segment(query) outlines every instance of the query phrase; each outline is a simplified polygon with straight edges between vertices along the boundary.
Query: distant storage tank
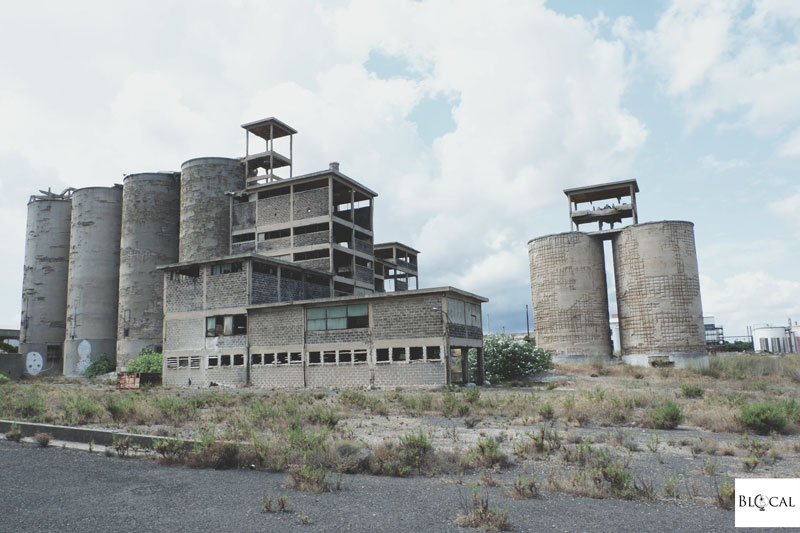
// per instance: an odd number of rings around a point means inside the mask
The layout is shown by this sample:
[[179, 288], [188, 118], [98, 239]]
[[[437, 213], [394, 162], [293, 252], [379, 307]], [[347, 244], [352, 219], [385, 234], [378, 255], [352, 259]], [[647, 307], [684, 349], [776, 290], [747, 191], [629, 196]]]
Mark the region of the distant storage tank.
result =
[[122, 220], [120, 246], [119, 295], [116, 358], [117, 369], [121, 370], [145, 348], [153, 348], [161, 352], [163, 307], [163, 274], [156, 270], [156, 266], [178, 262], [178, 252], [180, 197], [180, 173], [164, 173], [145, 173], [128, 175], [123, 182], [122, 205]]
[[66, 311], [71, 211], [72, 205], [69, 199], [45, 199], [31, 198], [28, 205], [20, 332], [20, 353], [24, 357], [25, 371], [29, 376], [44, 373], [61, 373]]
[[245, 189], [245, 174], [244, 167], [238, 159], [209, 157], [194, 159], [184, 162], [181, 169], [179, 262], [213, 258], [230, 254], [230, 199], [224, 193]]
[[791, 328], [776, 326], [764, 326], [753, 328], [752, 332], [754, 351], [758, 353], [792, 353], [795, 349]]
[[707, 364], [708, 358], [706, 348], [693, 224], [685, 221], [665, 221], [626, 226], [612, 241], [621, 342], [622, 360], [630, 364], [646, 366], [652, 363], [670, 361], [677, 367], [685, 367], [692, 362], [701, 365]]
[[612, 350], [610, 335], [607, 287], [602, 240], [578, 231], [540, 237], [529, 242], [529, 254], [536, 345], [550, 351], [557, 362], [565, 362], [590, 358], [607, 358], [611, 356]]
[[116, 357], [117, 311], [119, 280], [119, 260], [122, 195], [122, 187], [89, 187], [74, 191], [71, 225], [66, 324], [67, 328], [64, 346], [64, 375], [81, 375], [92, 361], [104, 355], [113, 363]]

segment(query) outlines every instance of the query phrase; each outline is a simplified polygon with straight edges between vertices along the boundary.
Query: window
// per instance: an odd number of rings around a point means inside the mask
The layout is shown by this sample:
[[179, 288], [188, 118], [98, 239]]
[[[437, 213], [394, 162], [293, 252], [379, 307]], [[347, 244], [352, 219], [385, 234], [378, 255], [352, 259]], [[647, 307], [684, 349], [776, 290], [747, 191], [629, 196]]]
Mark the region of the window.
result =
[[48, 345], [46, 355], [46, 362], [49, 364], [54, 364], [60, 362], [62, 357], [62, 349], [61, 345]]
[[206, 318], [206, 337], [211, 337], [237, 335], [243, 335], [247, 333], [247, 315], [241, 314], [239, 315], [220, 315]]
[[416, 360], [423, 360], [424, 356], [424, 351], [422, 347], [411, 347], [409, 350], [409, 359], [413, 361]]
[[321, 364], [321, 352], [317, 351], [313, 351], [315, 352], [308, 352], [308, 364], [311, 365], [317, 365]]
[[389, 362], [389, 349], [387, 348], [376, 349], [376, 362], [379, 363], [385, 363]]
[[220, 366], [231, 366], [231, 355], [222, 355], [221, 357], [221, 361]]
[[179, 368], [184, 368], [189, 366], [189, 358], [187, 357], [180, 357], [179, 360]]
[[320, 258], [325, 258], [329, 257], [329, 249], [321, 249], [307, 252], [295, 253], [294, 256], [294, 262], [299, 261], [315, 259]]
[[292, 364], [301, 364], [302, 362], [302, 353], [300, 352], [291, 352], [290, 354], [289, 363]]
[[439, 346], [427, 346], [426, 349], [426, 359], [429, 361], [441, 361], [441, 350]]
[[258, 235], [258, 241], [263, 241], [289, 237], [291, 233], [289, 228], [260, 233]]
[[406, 362], [406, 348], [392, 348], [392, 362]]
[[364, 328], [369, 326], [369, 313], [367, 304], [356, 304], [352, 305], [309, 309], [307, 311], [307, 331], [314, 331], [337, 330], [343, 329]]
[[235, 262], [233, 263], [227, 263], [212, 265], [210, 273], [212, 275], [217, 275], [231, 273], [242, 272], [242, 262]]
[[233, 235], [231, 238], [232, 243], [236, 243], [249, 242], [255, 240], [255, 233], [245, 233], [238, 235]]
[[275, 354], [273, 353], [265, 353], [263, 357], [263, 364], [268, 365], [273, 365], [275, 362]]
[[326, 364], [336, 364], [336, 351], [327, 351], [323, 352], [323, 363]]
[[234, 354], [233, 358], [233, 362], [234, 366], [243, 366], [244, 364], [244, 355], [242, 354]]
[[280, 365], [284, 365], [288, 364], [288, 353], [286, 352], [280, 352], [276, 354], [277, 360], [277, 364]]
[[207, 363], [208, 368], [218, 367], [219, 365], [219, 357], [217, 356], [208, 356]]
[[169, 369], [177, 369], [178, 367], [178, 359], [175, 357], [170, 357], [166, 358], [166, 368]]
[[262, 363], [262, 354], [251, 354], [251, 365], [261, 365]]
[[195, 369], [199, 369], [200, 367], [200, 357], [195, 356], [190, 358], [190, 368]]
[[277, 269], [275, 266], [264, 263], [259, 262], [255, 260], [252, 264], [253, 272], [260, 273], [272, 275], [277, 275]]
[[351, 363], [352, 361], [352, 352], [349, 350], [340, 350], [339, 353], [339, 362], [342, 363]]
[[200, 273], [199, 266], [193, 266], [177, 270], [171, 271], [168, 274], [169, 280], [173, 281], [184, 282], [192, 280], [199, 278]]
[[354, 360], [354, 364], [363, 364], [367, 362], [367, 350], [363, 349], [358, 350], [354, 350], [353, 355]]

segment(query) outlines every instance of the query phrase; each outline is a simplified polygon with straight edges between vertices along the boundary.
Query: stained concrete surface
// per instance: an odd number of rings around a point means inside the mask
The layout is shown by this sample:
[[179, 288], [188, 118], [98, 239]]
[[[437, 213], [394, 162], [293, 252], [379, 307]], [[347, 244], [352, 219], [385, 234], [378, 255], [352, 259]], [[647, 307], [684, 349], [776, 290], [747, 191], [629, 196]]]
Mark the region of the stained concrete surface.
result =
[[[465, 531], [451, 522], [459, 510], [459, 498], [469, 499], [476, 476], [465, 476], [462, 484], [444, 483], [438, 478], [394, 478], [367, 476], [343, 476], [342, 490], [318, 495], [307, 494], [283, 487], [287, 474], [243, 470], [201, 470], [162, 466], [138, 459], [124, 459], [53, 447], [44, 449], [32, 444], [0, 440], [0, 529], [11, 531], [224, 531], [295, 531], [308, 532], [337, 531], [360, 532]], [[508, 509], [515, 531], [732, 531], [734, 513], [696, 504], [586, 499], [546, 491], [536, 500], [517, 501], [501, 497], [502, 488], [489, 489], [490, 505]], [[261, 513], [261, 497], [288, 495], [290, 513], [269, 514]], [[310, 524], [301, 524], [301, 515], [306, 516]]]

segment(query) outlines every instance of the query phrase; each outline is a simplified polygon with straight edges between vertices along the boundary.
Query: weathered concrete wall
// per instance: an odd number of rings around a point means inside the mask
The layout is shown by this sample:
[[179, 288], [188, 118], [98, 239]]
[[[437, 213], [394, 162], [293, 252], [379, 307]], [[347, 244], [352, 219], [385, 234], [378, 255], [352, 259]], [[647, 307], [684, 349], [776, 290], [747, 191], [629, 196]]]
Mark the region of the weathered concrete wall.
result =
[[63, 363], [62, 358], [47, 360], [48, 345], [55, 346], [60, 352], [66, 334], [65, 319], [66, 315], [70, 233], [72, 204], [70, 200], [35, 200], [28, 203], [25, 256], [22, 295], [22, 311], [20, 327], [20, 353], [24, 361], [25, 373], [32, 375], [43, 373], [61, 373]]
[[441, 310], [442, 302], [442, 297], [435, 294], [415, 297], [403, 298], [394, 298], [376, 301], [372, 303], [375, 340], [429, 337], [442, 337], [444, 333], [442, 321], [443, 314]]
[[179, 262], [213, 258], [230, 254], [230, 228], [231, 220], [230, 199], [224, 192], [242, 190], [245, 185], [244, 168], [237, 159], [210, 157], [194, 159], [184, 162], [181, 169], [180, 216]]
[[206, 309], [230, 308], [231, 307], [243, 306], [248, 304], [247, 283], [247, 271], [249, 264], [244, 261], [240, 272], [234, 272], [212, 275], [207, 270], [206, 281]]
[[612, 241], [614, 259], [622, 357], [627, 363], [647, 365], [649, 356], [667, 356], [681, 367], [688, 360], [703, 362], [706, 353], [698, 270], [693, 227], [691, 222], [665, 221], [627, 226]]
[[63, 371], [65, 375], [81, 375], [93, 360], [105, 354], [113, 363], [116, 358], [117, 324], [122, 197], [122, 187], [92, 187], [74, 191], [72, 205], [66, 325], [67, 329], [64, 345], [64, 364]]
[[329, 191], [327, 186], [321, 188], [293, 193], [293, 216], [294, 220], [298, 220], [325, 215], [329, 214]]
[[446, 371], [444, 362], [435, 362], [416, 361], [404, 363], [376, 364], [374, 368], [374, 385], [379, 388], [403, 386], [420, 387], [441, 386], [446, 384]]
[[257, 220], [259, 226], [264, 226], [287, 223], [290, 221], [290, 194], [268, 198], [257, 200]]
[[123, 180], [121, 237], [120, 242], [119, 302], [117, 343], [117, 370], [122, 371], [130, 360], [136, 357], [144, 348], [161, 346], [163, 307], [163, 274], [156, 270], [157, 266], [177, 262], [178, 251], [180, 196], [180, 182], [178, 173], [143, 173], [129, 175]]
[[540, 237], [529, 242], [529, 254], [535, 337], [536, 345], [552, 352], [554, 361], [566, 361], [597, 357], [608, 358], [612, 353], [610, 334], [607, 288], [603, 249], [603, 242], [599, 239], [577, 231]]

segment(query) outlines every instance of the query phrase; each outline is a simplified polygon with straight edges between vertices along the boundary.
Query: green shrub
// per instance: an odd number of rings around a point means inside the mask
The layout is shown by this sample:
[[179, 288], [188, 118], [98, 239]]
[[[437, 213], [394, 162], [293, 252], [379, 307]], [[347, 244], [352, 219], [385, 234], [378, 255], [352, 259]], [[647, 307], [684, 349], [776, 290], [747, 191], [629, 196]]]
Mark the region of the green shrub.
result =
[[755, 431], [761, 434], [766, 434], [772, 431], [781, 431], [787, 422], [786, 410], [782, 405], [776, 402], [767, 401], [755, 404], [749, 404], [745, 405], [741, 408], [740, 415], [741, 421], [746, 427]]
[[115, 365], [104, 355], [103, 355], [91, 362], [84, 373], [84, 377], [92, 378], [101, 375], [106, 374], [115, 370]]
[[[483, 345], [485, 378], [491, 382], [507, 381], [524, 378], [552, 367], [550, 353], [537, 347], [532, 343], [516, 340], [512, 335], [504, 334], [488, 334], [483, 337]], [[471, 350], [470, 357], [470, 375], [477, 375], [477, 356]]]
[[657, 407], [649, 412], [654, 428], [659, 429], [673, 429], [683, 422], [683, 415], [681, 409], [675, 402], [668, 400], [661, 406]]
[[480, 388], [476, 387], [469, 387], [464, 389], [464, 398], [468, 403], [475, 404], [479, 402], [481, 393]]
[[695, 384], [681, 384], [681, 395], [686, 398], [702, 398], [704, 393], [703, 388]]
[[419, 433], [411, 433], [400, 437], [401, 444], [405, 455], [405, 460], [407, 464], [412, 465], [421, 473], [428, 460], [429, 455], [432, 451], [433, 447], [428, 440], [420, 428]]
[[148, 348], [144, 348], [137, 357], [128, 363], [126, 367], [127, 371], [143, 373], [162, 373], [162, 354], [154, 351]]
[[2, 384], [11, 381], [11, 380], [8, 376], [1, 372], [0, 373], [0, 384]]

